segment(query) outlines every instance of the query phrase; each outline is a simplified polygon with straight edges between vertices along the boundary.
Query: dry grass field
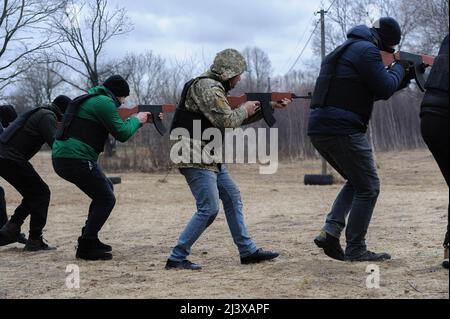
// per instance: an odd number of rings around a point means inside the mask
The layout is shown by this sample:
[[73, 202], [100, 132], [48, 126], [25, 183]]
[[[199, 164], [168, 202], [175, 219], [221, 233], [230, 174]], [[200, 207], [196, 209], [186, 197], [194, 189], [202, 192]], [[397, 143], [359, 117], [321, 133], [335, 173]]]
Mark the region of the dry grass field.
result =
[[[381, 289], [367, 289], [366, 283], [368, 263], [343, 263], [328, 259], [312, 242], [323, 224], [325, 216], [341, 185], [326, 187], [308, 187], [303, 185], [303, 174], [316, 173], [320, 168], [319, 161], [310, 161], [281, 164], [278, 174], [271, 176], [261, 176], [257, 166], [233, 166], [229, 168], [241, 188], [249, 230], [259, 246], [280, 251], [281, 257], [273, 262], [249, 266], [240, 265], [237, 251], [232, 241], [223, 213], [194, 247], [191, 259], [205, 267], [201, 272], [165, 271], [164, 266], [169, 253], [183, 227], [195, 209], [194, 201], [181, 175], [173, 171], [165, 183], [160, 182], [165, 176], [134, 173], [114, 174], [122, 177], [123, 183], [116, 188], [117, 205], [101, 234], [101, 239], [114, 247], [113, 261], [87, 263], [75, 259], [75, 245], [89, 205], [88, 198], [73, 186], [57, 177], [51, 167], [49, 154], [40, 154], [33, 162], [52, 190], [52, 200], [45, 235], [49, 242], [58, 246], [58, 250], [50, 253], [24, 253], [19, 244], [0, 248], [0, 298], [260, 298], [449, 298], [449, 272], [440, 268], [443, 252], [441, 246], [447, 219], [448, 192], [445, 184], [430, 154], [424, 150], [378, 154], [382, 191], [368, 235], [369, 248], [378, 251], [387, 251], [393, 255], [393, 261], [380, 263]], [[74, 263], [80, 267], [81, 289], [69, 290], [66, 286], [66, 266]], [[10, 214], [21, 199], [18, 194], [1, 179], [7, 193], [8, 210]]]

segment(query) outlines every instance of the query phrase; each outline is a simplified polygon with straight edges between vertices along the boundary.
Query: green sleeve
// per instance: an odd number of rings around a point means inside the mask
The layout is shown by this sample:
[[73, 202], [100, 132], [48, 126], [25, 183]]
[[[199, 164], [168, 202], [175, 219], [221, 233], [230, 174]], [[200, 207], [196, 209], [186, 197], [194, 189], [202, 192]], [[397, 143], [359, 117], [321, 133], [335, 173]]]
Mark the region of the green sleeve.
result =
[[137, 131], [141, 125], [138, 119], [134, 116], [129, 119], [125, 121], [120, 117], [115, 104], [111, 101], [103, 104], [103, 107], [96, 108], [96, 116], [100, 122], [104, 125], [113, 137], [120, 142], [125, 142], [131, 138]]

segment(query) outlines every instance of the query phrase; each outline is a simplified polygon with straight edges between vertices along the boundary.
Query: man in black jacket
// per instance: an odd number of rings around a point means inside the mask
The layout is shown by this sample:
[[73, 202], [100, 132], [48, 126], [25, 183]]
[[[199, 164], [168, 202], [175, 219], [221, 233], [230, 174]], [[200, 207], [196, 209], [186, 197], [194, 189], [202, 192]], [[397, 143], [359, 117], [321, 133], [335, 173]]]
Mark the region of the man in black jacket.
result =
[[[380, 261], [392, 258], [388, 253], [373, 253], [367, 249], [365, 239], [380, 190], [380, 185], [372, 150], [367, 138], [366, 133], [375, 101], [390, 98], [394, 93], [408, 84], [410, 75], [407, 63], [397, 63], [387, 70], [383, 64], [380, 50], [394, 53], [394, 47], [400, 43], [401, 33], [399, 24], [393, 18], [382, 18], [371, 28], [364, 26], [357, 26], [348, 32], [348, 40], [329, 55], [323, 62], [313, 97], [308, 133], [316, 149], [347, 181], [337, 198], [328, 216], [321, 233], [315, 240], [316, 245], [324, 250], [325, 254], [334, 259], [352, 261]], [[347, 244], [345, 254], [340, 244], [340, 237], [346, 226]]]
[[[0, 105], [0, 135], [4, 130], [4, 129], [8, 127], [10, 123], [14, 121], [18, 117], [14, 107], [10, 105]], [[7, 221], [7, 217], [5, 197], [4, 189], [0, 186], [0, 228], [4, 226]]]
[[18, 206], [10, 220], [0, 229], [0, 246], [4, 246], [18, 241], [20, 234], [21, 227], [27, 217], [31, 215], [29, 237], [25, 247], [26, 251], [54, 250], [54, 248], [47, 245], [44, 241], [42, 234], [47, 220], [47, 216], [50, 199], [50, 192], [49, 188], [32, 166], [29, 161], [41, 148], [45, 142], [52, 147], [57, 126], [57, 122], [61, 120], [66, 109], [71, 100], [65, 96], [58, 96], [49, 107], [37, 108], [22, 114], [0, 135], [0, 175], [16, 189], [23, 197], [22, 203]]
[[[440, 50], [425, 86], [427, 90], [422, 103], [421, 112], [421, 122], [422, 134], [425, 141], [437, 162], [448, 186], [450, 181], [449, 140], [449, 37], [447, 35], [442, 44]], [[448, 255], [449, 249], [449, 244], [448, 225], [444, 243], [445, 253], [445, 259], [443, 266], [448, 269], [449, 267]]]

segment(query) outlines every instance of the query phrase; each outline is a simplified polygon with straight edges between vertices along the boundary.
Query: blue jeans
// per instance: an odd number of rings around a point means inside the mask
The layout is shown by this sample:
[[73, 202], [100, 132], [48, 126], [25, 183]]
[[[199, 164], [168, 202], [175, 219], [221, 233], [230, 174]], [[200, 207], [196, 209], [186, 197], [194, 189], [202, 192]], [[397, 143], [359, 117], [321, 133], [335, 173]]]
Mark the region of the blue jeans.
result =
[[[380, 191], [380, 182], [378, 177], [372, 150], [366, 135], [362, 133], [345, 136], [315, 136], [311, 137], [314, 146], [319, 152], [330, 164], [341, 175], [348, 181], [338, 195], [328, 216], [323, 230], [336, 238], [340, 238], [342, 231], [346, 228], [346, 235], [347, 245], [345, 253], [347, 257], [358, 257], [367, 251], [365, 239], [373, 213]], [[348, 222], [346, 227], [346, 219], [348, 216]]]
[[220, 200], [223, 202], [226, 218], [234, 241], [238, 248], [241, 257], [246, 257], [256, 252], [257, 248], [255, 244], [248, 234], [242, 210], [243, 206], [241, 199], [240, 192], [225, 166], [222, 165], [219, 173], [207, 170], [191, 168], [179, 170], [184, 175], [193, 195], [196, 199], [197, 211], [189, 222], [180, 236], [177, 246], [173, 249], [169, 259], [173, 261], [184, 261], [190, 253], [193, 245], [203, 233], [214, 221], [219, 213], [220, 205]]

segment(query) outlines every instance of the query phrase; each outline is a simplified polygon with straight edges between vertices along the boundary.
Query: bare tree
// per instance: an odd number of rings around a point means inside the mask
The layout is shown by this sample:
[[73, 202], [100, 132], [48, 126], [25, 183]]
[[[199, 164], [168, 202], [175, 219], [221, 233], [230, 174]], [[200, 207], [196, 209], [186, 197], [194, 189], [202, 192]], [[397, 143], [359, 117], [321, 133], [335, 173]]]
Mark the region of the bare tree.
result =
[[97, 86], [104, 76], [105, 70], [102, 66], [101, 58], [107, 42], [115, 37], [128, 33], [132, 28], [124, 8], [116, 8], [111, 11], [108, 8], [108, 0], [90, 0], [84, 1], [70, 0], [70, 4], [66, 7], [64, 19], [54, 19], [53, 24], [58, 34], [64, 41], [59, 47], [59, 58], [56, 60], [81, 78], [82, 84], [61, 74], [59, 74], [67, 83], [81, 90], [86, 90], [85, 86]]
[[418, 35], [419, 41], [417, 41], [418, 47], [426, 53], [437, 54], [442, 41], [449, 32], [449, 0], [428, 0], [424, 2], [424, 8], [418, 18], [417, 24], [419, 24], [418, 31]]
[[204, 71], [200, 69], [200, 64], [196, 57], [192, 56], [179, 59], [171, 60], [167, 62], [167, 69], [163, 85], [161, 88], [161, 99], [166, 102], [171, 103], [177, 103], [180, 98], [181, 92], [185, 83], [194, 77], [199, 75]]
[[168, 70], [164, 59], [150, 51], [143, 54], [129, 54], [119, 61], [115, 63], [115, 66], [111, 65], [111, 70], [114, 70], [115, 73], [120, 74], [126, 79], [130, 85], [131, 91], [131, 98], [139, 104], [149, 104], [157, 102], [161, 99], [161, 90], [167, 82]]
[[55, 96], [55, 90], [63, 84], [63, 80], [56, 74], [60, 71], [61, 66], [50, 60], [37, 64], [28, 64], [23, 67], [27, 70], [19, 77], [18, 83], [29, 107], [36, 107], [51, 103], [51, 102]]
[[[402, 32], [402, 38], [398, 48], [412, 49], [416, 48], [422, 35], [428, 36], [428, 34], [419, 31], [423, 25], [429, 26], [428, 32], [433, 28], [433, 33], [443, 33], [437, 32], [435, 24], [437, 19], [433, 16], [436, 14], [443, 18], [438, 21], [447, 19], [448, 22], [448, 0], [411, 0], [407, 1], [389, 0], [335, 0], [333, 4], [326, 16], [326, 52], [329, 53], [346, 40], [348, 31], [353, 27], [362, 24], [371, 25], [379, 18], [385, 16], [390, 16], [394, 18], [399, 22]], [[320, 37], [320, 32], [316, 32], [313, 42], [313, 48], [315, 53], [319, 55], [321, 46]], [[436, 23], [440, 25], [444, 25], [441, 21]], [[444, 11], [446, 2], [447, 10]]]
[[258, 92], [267, 91], [269, 87], [269, 79], [271, 75], [272, 71], [272, 65], [269, 57], [267, 53], [261, 49], [257, 47], [249, 47], [243, 50], [243, 54], [247, 61], [247, 70], [248, 72], [244, 75], [239, 88], [244, 90], [247, 92]]
[[55, 17], [65, 6], [66, 0], [3, 0], [2, 9], [0, 16], [0, 92], [14, 81], [14, 80], [27, 69], [22, 68], [24, 61], [35, 57], [35, 55], [46, 49], [51, 47], [57, 43], [58, 39], [49, 27], [48, 23], [51, 17]]

